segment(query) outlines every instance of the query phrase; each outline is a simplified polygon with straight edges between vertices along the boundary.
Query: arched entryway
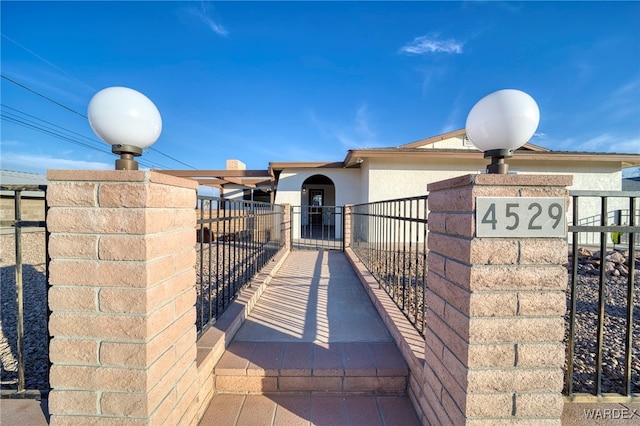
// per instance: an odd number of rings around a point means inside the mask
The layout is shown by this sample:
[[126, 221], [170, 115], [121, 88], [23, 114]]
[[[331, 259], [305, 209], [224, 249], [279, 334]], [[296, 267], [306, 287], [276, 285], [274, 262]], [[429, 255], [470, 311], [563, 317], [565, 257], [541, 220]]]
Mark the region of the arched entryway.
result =
[[336, 190], [334, 182], [328, 177], [317, 173], [305, 179], [300, 189], [300, 207], [299, 212], [300, 224], [299, 235], [301, 240], [306, 240], [305, 246], [310, 244], [330, 248], [341, 248], [342, 230], [342, 208], [335, 206], [336, 200]]

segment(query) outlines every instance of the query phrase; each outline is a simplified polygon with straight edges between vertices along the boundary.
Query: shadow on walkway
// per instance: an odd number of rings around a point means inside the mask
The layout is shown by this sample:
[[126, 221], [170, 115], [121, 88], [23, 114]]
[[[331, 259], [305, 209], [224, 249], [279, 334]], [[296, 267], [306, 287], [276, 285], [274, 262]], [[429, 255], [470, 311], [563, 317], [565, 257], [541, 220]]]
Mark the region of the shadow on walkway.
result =
[[418, 419], [406, 393], [408, 370], [389, 333], [342, 251], [293, 251], [262, 295], [216, 367], [216, 385], [218, 391], [202, 420], [201, 425], [393, 425], [418, 425]]

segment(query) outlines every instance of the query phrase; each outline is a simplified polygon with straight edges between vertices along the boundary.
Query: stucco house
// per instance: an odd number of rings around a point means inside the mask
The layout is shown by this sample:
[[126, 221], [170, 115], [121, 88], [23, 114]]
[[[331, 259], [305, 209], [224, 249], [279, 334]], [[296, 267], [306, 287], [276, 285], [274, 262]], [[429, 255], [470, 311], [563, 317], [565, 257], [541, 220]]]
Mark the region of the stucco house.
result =
[[[309, 213], [313, 206], [340, 206], [422, 195], [426, 194], [429, 183], [464, 175], [484, 172], [489, 161], [467, 138], [465, 128], [395, 147], [348, 150], [343, 160], [326, 162], [270, 162], [268, 170], [245, 170], [243, 162], [228, 159], [226, 171], [210, 171], [186, 172], [182, 176], [198, 177], [201, 183], [219, 187], [222, 196], [229, 198], [264, 201], [301, 206], [300, 225], [308, 225]], [[516, 151], [514, 156], [507, 160], [511, 173], [526, 174], [561, 174], [574, 176], [571, 190], [622, 191], [622, 170], [629, 167], [640, 166], [640, 154], [598, 153], [554, 151], [533, 144], [527, 143]], [[595, 198], [592, 203], [587, 199], [580, 207], [583, 212], [593, 212], [593, 217], [599, 213], [599, 203]], [[613, 199], [609, 206], [610, 211], [621, 210], [626, 207]], [[331, 221], [331, 215], [327, 215], [322, 221]], [[337, 226], [335, 238], [341, 237]]]
[[[324, 194], [323, 205], [339, 205], [370, 202], [425, 194], [428, 183], [472, 173], [483, 173], [489, 160], [467, 139], [465, 129], [458, 130], [396, 147], [349, 150], [342, 161], [321, 163], [273, 162], [269, 164], [269, 174], [275, 177], [275, 202], [296, 205], [308, 205], [313, 190], [322, 190]], [[622, 169], [640, 165], [640, 154], [619, 154], [552, 151], [529, 143], [522, 146], [508, 161], [511, 172], [521, 174], [570, 174], [575, 178], [571, 189], [608, 191], [620, 191], [622, 183]]]

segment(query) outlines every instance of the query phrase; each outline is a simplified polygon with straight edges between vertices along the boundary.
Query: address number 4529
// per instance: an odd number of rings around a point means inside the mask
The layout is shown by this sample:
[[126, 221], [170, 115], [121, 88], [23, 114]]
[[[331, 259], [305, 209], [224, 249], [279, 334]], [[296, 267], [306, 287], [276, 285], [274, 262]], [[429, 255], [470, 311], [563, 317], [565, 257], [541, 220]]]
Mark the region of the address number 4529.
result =
[[512, 197], [497, 198], [491, 197], [477, 197], [476, 202], [476, 234], [480, 237], [522, 236], [541, 237], [550, 237], [563, 236], [565, 232], [565, 200], [561, 198], [542, 198]]

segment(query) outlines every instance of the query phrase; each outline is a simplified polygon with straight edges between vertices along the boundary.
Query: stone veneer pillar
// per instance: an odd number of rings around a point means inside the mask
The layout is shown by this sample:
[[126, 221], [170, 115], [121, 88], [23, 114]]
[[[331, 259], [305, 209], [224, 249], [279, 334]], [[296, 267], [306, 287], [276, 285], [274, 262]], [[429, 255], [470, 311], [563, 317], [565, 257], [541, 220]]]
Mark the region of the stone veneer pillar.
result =
[[425, 342], [424, 394], [420, 396], [420, 405], [427, 422], [434, 424], [508, 424], [559, 425], [563, 407], [562, 391], [565, 354], [563, 342], [565, 326], [567, 271], [563, 265], [567, 262], [567, 245], [564, 238], [479, 238], [475, 236], [475, 197], [568, 197], [567, 187], [573, 182], [571, 176], [496, 175], [482, 174], [465, 176], [428, 185], [429, 195], [428, 282]]
[[197, 424], [197, 414], [195, 300], [195, 264], [196, 182], [151, 171], [70, 171], [50, 170], [47, 175], [49, 182], [47, 198], [50, 207], [47, 223], [50, 234], [49, 305], [51, 312], [49, 324], [51, 361], [49, 407], [52, 424], [76, 425], [99, 424], [128, 425]]
[[343, 216], [344, 214], [343, 228], [344, 226], [343, 233], [344, 244], [343, 242], [344, 248], [351, 247], [353, 234], [352, 232], [353, 210], [354, 204], [348, 204], [344, 206]]
[[291, 250], [291, 204], [282, 204], [283, 212], [283, 217], [281, 226], [283, 234], [284, 242], [284, 246], [287, 250]]

